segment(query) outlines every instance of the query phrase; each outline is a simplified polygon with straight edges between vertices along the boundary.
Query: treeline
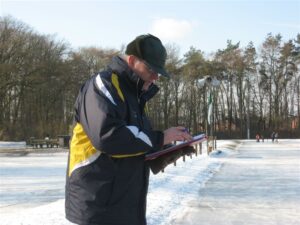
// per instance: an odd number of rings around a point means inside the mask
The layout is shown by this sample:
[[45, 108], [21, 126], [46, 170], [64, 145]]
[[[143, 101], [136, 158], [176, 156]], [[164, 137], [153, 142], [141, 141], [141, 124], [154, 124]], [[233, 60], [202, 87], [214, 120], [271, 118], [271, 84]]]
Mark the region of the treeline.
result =
[[[226, 49], [220, 49], [208, 57], [204, 52], [193, 47], [181, 59], [179, 55], [179, 47], [172, 45], [167, 45], [168, 56], [167, 63], [167, 68], [173, 76], [170, 80], [162, 79], [158, 81], [161, 91], [148, 105], [147, 110], [155, 128], [162, 129], [176, 125], [186, 125], [193, 134], [208, 131], [221, 138], [246, 138], [250, 134], [252, 139], [257, 132], [268, 136], [272, 130], [278, 130], [280, 137], [300, 137], [300, 77], [299, 73], [300, 55], [300, 35], [284, 43], [280, 34], [276, 35], [268, 34], [258, 51], [251, 42], [246, 48], [241, 48], [239, 44], [228, 41]], [[43, 138], [47, 135], [54, 137], [60, 134], [69, 134], [71, 130], [73, 121], [73, 105], [80, 87], [91, 75], [103, 69], [113, 56], [122, 53], [124, 49], [106, 49], [91, 47], [86, 47], [74, 50], [65, 42], [56, 40], [55, 36], [39, 34], [27, 25], [11, 17], [0, 17], [0, 140], [27, 140], [31, 137]], [[198, 81], [208, 74], [220, 81], [220, 85], [216, 86], [206, 85], [202, 88]], [[208, 100], [210, 96], [213, 100], [212, 123], [207, 124], [208, 112]]]

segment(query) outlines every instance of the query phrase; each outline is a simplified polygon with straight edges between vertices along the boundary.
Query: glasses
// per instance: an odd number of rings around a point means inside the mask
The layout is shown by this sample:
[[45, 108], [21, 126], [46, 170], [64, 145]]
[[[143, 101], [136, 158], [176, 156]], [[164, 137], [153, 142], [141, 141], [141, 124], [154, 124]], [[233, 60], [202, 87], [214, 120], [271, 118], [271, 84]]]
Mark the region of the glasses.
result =
[[151, 75], [152, 74], [159, 75], [156, 71], [154, 71], [151, 67], [145, 60], [141, 60], [144, 64]]

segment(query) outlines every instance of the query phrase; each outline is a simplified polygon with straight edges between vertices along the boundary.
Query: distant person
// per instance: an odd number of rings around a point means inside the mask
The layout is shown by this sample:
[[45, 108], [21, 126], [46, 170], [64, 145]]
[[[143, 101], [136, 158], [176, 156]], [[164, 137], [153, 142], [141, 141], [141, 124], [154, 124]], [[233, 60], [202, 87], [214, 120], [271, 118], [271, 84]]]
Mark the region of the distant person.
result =
[[273, 131], [271, 135], [272, 142], [274, 143], [275, 136], [275, 132]]
[[44, 138], [46, 141], [50, 139], [49, 136], [49, 134], [46, 134], [45, 138]]
[[278, 144], [278, 139], [279, 135], [277, 131], [274, 135], [275, 142], [277, 142]]
[[260, 135], [258, 134], [256, 134], [256, 142], [260, 142]]
[[264, 141], [264, 135], [261, 135], [261, 139], [263, 143]]
[[[67, 219], [74, 223], [82, 225], [146, 225], [146, 202], [149, 180], [149, 170], [152, 166], [145, 162], [145, 154], [151, 153], [162, 150], [164, 146], [175, 141], [191, 140], [192, 136], [185, 131], [184, 127], [172, 127], [163, 131], [153, 130], [145, 112], [145, 104], [160, 90], [154, 83], [161, 76], [169, 77], [165, 69], [167, 53], [165, 48], [157, 37], [149, 34], [139, 36], [126, 46], [125, 55], [115, 56], [107, 68], [91, 77], [81, 88], [75, 104], [75, 125], [71, 141], [67, 171], [65, 207]], [[185, 151], [184, 154], [195, 150], [187, 147], [189, 152]], [[174, 155], [169, 158], [171, 162]]]
[[47, 149], [49, 146], [49, 141], [48, 143], [49, 139], [50, 141], [49, 134], [46, 134], [44, 139], [46, 143]]

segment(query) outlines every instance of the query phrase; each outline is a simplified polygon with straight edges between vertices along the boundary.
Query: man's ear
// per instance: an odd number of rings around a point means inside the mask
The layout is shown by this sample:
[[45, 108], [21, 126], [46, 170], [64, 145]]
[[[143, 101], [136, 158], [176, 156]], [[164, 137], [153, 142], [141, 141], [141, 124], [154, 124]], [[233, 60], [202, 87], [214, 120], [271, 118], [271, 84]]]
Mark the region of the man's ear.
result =
[[135, 65], [137, 58], [133, 55], [129, 55], [127, 61], [130, 68], [132, 69], [136, 66]]

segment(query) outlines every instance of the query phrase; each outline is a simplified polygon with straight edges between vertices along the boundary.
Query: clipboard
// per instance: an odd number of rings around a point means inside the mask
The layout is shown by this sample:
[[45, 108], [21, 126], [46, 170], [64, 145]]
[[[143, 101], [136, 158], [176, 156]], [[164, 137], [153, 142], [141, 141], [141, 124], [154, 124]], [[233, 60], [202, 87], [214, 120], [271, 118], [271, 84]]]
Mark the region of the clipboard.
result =
[[207, 140], [207, 138], [205, 134], [201, 134], [194, 136], [192, 140], [188, 141], [182, 142], [181, 143], [170, 147], [153, 153], [147, 154], [146, 153], [145, 160], [145, 161], [152, 160], [160, 156], [170, 152], [178, 150], [187, 146], [191, 146], [205, 141]]

